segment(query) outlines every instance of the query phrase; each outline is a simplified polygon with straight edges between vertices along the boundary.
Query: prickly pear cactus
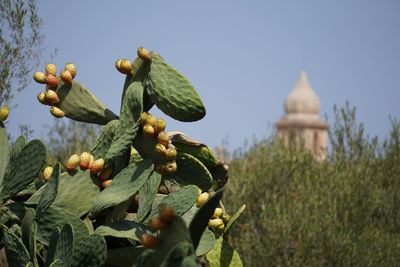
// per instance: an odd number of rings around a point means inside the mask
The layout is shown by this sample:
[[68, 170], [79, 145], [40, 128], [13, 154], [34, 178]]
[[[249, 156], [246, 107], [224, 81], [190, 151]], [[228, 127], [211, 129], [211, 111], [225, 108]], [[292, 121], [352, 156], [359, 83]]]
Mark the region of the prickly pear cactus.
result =
[[206, 111], [200, 97], [193, 86], [182, 74], [172, 67], [158, 54], [140, 47], [135, 60], [120, 59], [115, 62], [116, 69], [125, 76], [119, 115], [115, 115], [85, 86], [75, 79], [78, 72], [75, 64], [69, 63], [57, 74], [57, 66], [51, 63], [46, 65], [45, 72], [35, 72], [34, 81], [45, 85], [44, 91], [36, 96], [41, 104], [50, 106], [50, 113], [57, 118], [67, 118], [79, 121], [104, 125], [100, 135], [90, 151], [78, 151], [65, 162], [58, 163], [54, 166], [45, 166], [46, 150], [42, 142], [38, 140], [29, 141], [20, 136], [10, 147], [5, 126], [0, 120], [0, 242], [4, 247], [9, 266], [123, 266], [241, 266], [240, 257], [234, 249], [227, 245], [226, 236], [244, 210], [245, 205], [230, 218], [221, 202], [223, 187], [228, 180], [228, 168], [215, 154], [210, 147], [180, 132], [167, 131], [167, 122], [165, 118], [157, 118], [151, 114], [151, 107], [156, 106], [172, 119], [191, 123], [204, 118]]

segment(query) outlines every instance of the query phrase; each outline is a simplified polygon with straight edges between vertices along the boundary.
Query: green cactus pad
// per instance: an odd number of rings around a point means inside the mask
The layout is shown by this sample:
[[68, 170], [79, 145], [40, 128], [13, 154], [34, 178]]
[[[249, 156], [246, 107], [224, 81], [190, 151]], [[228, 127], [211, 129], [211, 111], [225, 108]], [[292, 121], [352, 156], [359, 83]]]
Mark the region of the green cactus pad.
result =
[[49, 266], [50, 267], [63, 267], [67, 265], [64, 265], [62, 261], [60, 259], [56, 259], [56, 260], [52, 262]]
[[199, 265], [198, 258], [194, 255], [189, 256], [185, 257], [181, 264], [181, 266], [188, 267], [198, 267]]
[[28, 208], [23, 219], [21, 224], [22, 240], [29, 253], [30, 257], [30, 259], [35, 265], [36, 266], [38, 265], [36, 255], [36, 236], [37, 226], [35, 221], [34, 220], [35, 216], [35, 212], [34, 209], [32, 209]]
[[107, 248], [105, 240], [101, 235], [96, 234], [92, 234], [79, 242], [76, 247], [71, 261], [71, 266], [77, 266], [94, 267], [103, 266], [107, 255]]
[[118, 119], [118, 116], [108, 109], [86, 88], [81, 84], [74, 80], [71, 85], [65, 84], [63, 82], [59, 82], [59, 86], [57, 87], [56, 92], [59, 98], [59, 102], [56, 106], [64, 112], [66, 117], [77, 121], [100, 124], [103, 125], [107, 124], [109, 121], [113, 120]]
[[58, 190], [59, 184], [60, 168], [60, 164], [57, 164], [54, 169], [52, 174], [48, 182], [45, 186], [42, 193], [36, 210], [37, 216], [39, 218], [40, 218], [53, 202], [56, 197]]
[[184, 214], [194, 205], [197, 199], [198, 195], [198, 187], [193, 185], [187, 185], [189, 186], [184, 186], [180, 188], [176, 191], [171, 193], [161, 200], [159, 204], [156, 209], [152, 209], [151, 213], [146, 220], [147, 223], [151, 217], [152, 218], [158, 215], [159, 205], [165, 205], [173, 209], [176, 215], [182, 216]]
[[75, 240], [79, 241], [86, 237], [89, 233], [87, 228], [83, 221], [78, 217], [72, 213], [66, 210], [54, 206], [50, 206], [41, 218], [37, 221], [38, 227], [37, 240], [43, 244], [48, 246], [52, 232], [56, 227], [61, 228], [67, 223], [71, 224], [74, 230], [74, 236]]
[[23, 148], [27, 143], [27, 140], [25, 136], [24, 135], [20, 135], [12, 145], [11, 150], [11, 156], [10, 160], [13, 161], [18, 157]]
[[237, 252], [231, 247], [230, 247], [228, 243], [224, 241], [222, 237], [218, 238], [213, 249], [207, 253], [205, 257], [209, 267], [239, 267], [243, 266], [242, 262]]
[[135, 247], [132, 246], [128, 247], [124, 247], [113, 249], [109, 249], [107, 252], [107, 256], [105, 264], [109, 267], [130, 267], [135, 266], [134, 264], [141, 253], [143, 253], [144, 249], [140, 247]]
[[176, 70], [164, 62], [164, 61], [157, 53], [152, 53], [152, 61], [149, 74], [146, 85], [146, 89], [148, 92], [152, 101], [156, 104], [156, 106], [166, 114], [179, 121], [190, 122], [202, 119], [206, 113], [205, 108], [198, 94], [190, 82], [181, 74]]
[[6, 170], [9, 160], [9, 151], [8, 136], [7, 131], [3, 123], [1, 121], [0, 123], [0, 148], [1, 146], [0, 155], [0, 185], [2, 185], [2, 183]]
[[185, 242], [180, 242], [175, 245], [169, 252], [164, 259], [160, 266], [161, 267], [179, 266], [183, 266], [182, 263], [186, 257], [193, 255], [194, 252], [191, 243]]
[[12, 231], [5, 226], [1, 226], [3, 234], [3, 241], [7, 258], [8, 259], [8, 263], [10, 267], [19, 267], [24, 266], [30, 262], [30, 256], [21, 239], [16, 236], [16, 235], [12, 233]]
[[190, 222], [189, 230], [193, 244], [195, 249], [197, 249], [199, 243], [202, 235], [208, 224], [209, 220], [212, 216], [216, 207], [218, 207], [218, 206], [223, 194], [222, 190], [215, 192], [215, 195], [210, 198], [198, 211], [195, 215], [191, 223]]
[[12, 165], [10, 173], [3, 181], [3, 186], [0, 195], [3, 201], [8, 199], [16, 194], [25, 188], [36, 178], [45, 162], [46, 156], [46, 151], [45, 147], [41, 141], [37, 140], [33, 140], [24, 147], [20, 153], [19, 157], [10, 165]]
[[[94, 199], [99, 195], [100, 191], [98, 184], [100, 184], [100, 180], [96, 177], [91, 177], [89, 170], [82, 170], [78, 169], [73, 172], [65, 172], [60, 175], [59, 189], [55, 199], [52, 205], [62, 208], [80, 217], [88, 212]], [[28, 199], [27, 203], [32, 204], [37, 204], [45, 187], [42, 187], [33, 195]]]
[[175, 180], [182, 185], [186, 185], [191, 184], [198, 186], [203, 192], [209, 190], [212, 185], [213, 180], [212, 176], [206, 167], [197, 159], [191, 155], [186, 153], [178, 152], [176, 157], [177, 169], [175, 173], [171, 177]]
[[136, 221], [141, 222], [144, 220], [151, 210], [152, 206], [152, 204], [155, 198], [159, 188], [161, 181], [161, 175], [155, 172], [153, 172], [149, 179], [147, 181], [144, 185], [139, 191], [139, 208], [138, 208]]
[[57, 244], [60, 234], [60, 230], [57, 226], [56, 228], [54, 228], [51, 234], [46, 255], [46, 259], [44, 265], [44, 267], [48, 267], [51, 265], [54, 260], [57, 248]]
[[99, 158], [105, 158], [106, 154], [112, 143], [115, 135], [117, 131], [119, 124], [120, 120], [113, 120], [111, 121], [105, 125], [101, 131], [100, 135], [96, 141], [91, 151], [91, 153], [96, 159]]
[[150, 176], [153, 170], [153, 165], [151, 161], [147, 160], [144, 160], [138, 163], [130, 165], [122, 171], [116, 176], [114, 178], [110, 186], [103, 190], [97, 197], [94, 201], [90, 210], [89, 215], [90, 218], [93, 218], [103, 210], [116, 205], [128, 199], [136, 193], [146, 182]]
[[236, 213], [231, 217], [226, 225], [225, 230], [224, 228], [224, 233], [227, 233], [231, 228], [237, 221], [245, 209], [246, 207], [246, 205], [242, 205]]
[[206, 228], [202, 235], [198, 246], [197, 247], [196, 252], [196, 256], [199, 256], [204, 255], [210, 251], [214, 246], [216, 242], [215, 236], [213, 232]]
[[67, 223], [63, 227], [58, 238], [54, 258], [59, 259], [63, 262], [65, 267], [69, 266], [74, 249], [74, 234], [73, 229], [71, 225]]
[[127, 220], [119, 220], [121, 221], [105, 223], [105, 224], [96, 228], [95, 233], [104, 236], [110, 236], [120, 238], [127, 238], [133, 240], [139, 241], [140, 236], [144, 233], [149, 232], [149, 230], [142, 224]]

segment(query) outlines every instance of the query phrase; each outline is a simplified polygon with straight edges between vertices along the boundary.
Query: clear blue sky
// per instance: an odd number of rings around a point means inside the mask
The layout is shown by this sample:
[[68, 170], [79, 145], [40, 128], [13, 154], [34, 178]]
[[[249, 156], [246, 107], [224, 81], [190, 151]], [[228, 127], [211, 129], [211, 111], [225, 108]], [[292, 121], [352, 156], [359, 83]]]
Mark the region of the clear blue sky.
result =
[[[137, 47], [144, 46], [161, 54], [169, 64], [175, 67], [191, 80], [202, 98], [207, 110], [207, 115], [202, 121], [191, 123], [174, 122], [168, 118], [167, 130], [182, 130], [214, 147], [227, 138], [230, 149], [235, 149], [254, 136], [260, 139], [271, 134], [275, 120], [284, 115], [283, 102], [294, 85], [301, 69], [306, 69], [311, 83], [321, 101], [321, 115], [327, 114], [332, 122], [332, 108], [334, 104], [343, 106], [347, 100], [358, 109], [359, 119], [365, 123], [368, 134], [384, 137], [389, 129], [389, 115], [400, 117], [400, 1], [331, 0], [219, 1], [94, 1], [57, 1], [48, 1], [39, 1], [39, 13], [44, 23], [43, 32], [45, 36], [45, 59], [49, 61], [51, 52], [57, 48], [58, 52], [53, 61], [60, 69], [67, 62], [75, 62], [78, 72], [77, 78], [113, 111], [118, 113], [124, 77], [115, 70], [114, 63], [117, 58], [135, 58]], [[47, 131], [42, 126], [53, 122], [47, 107], [38, 104], [36, 94], [44, 88], [33, 82], [15, 101], [20, 106], [11, 114], [9, 126], [13, 136], [17, 135], [18, 124], [27, 123], [34, 129], [36, 137], [43, 137]]]

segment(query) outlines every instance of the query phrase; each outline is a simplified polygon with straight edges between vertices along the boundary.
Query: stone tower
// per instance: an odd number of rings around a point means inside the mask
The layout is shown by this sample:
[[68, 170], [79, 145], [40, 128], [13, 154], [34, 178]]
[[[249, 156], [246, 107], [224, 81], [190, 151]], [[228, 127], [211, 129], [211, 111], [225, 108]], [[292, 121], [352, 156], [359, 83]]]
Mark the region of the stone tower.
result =
[[309, 82], [305, 71], [301, 71], [297, 82], [292, 91], [288, 96], [284, 104], [286, 115], [276, 123], [277, 135], [278, 137], [283, 139], [286, 144], [290, 142], [296, 142], [296, 144], [302, 144], [313, 153], [316, 160], [322, 161], [326, 158], [327, 150], [327, 140], [328, 136], [327, 125], [325, 121], [321, 120], [319, 115], [320, 109], [320, 102], [318, 96], [316, 95]]

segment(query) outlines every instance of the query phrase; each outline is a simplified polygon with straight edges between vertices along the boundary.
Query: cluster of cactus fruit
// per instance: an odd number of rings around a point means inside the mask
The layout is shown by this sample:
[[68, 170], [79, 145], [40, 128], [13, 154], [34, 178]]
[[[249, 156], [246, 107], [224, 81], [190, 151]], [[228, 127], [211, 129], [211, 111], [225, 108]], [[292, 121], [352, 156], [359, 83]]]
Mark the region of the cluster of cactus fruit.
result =
[[244, 210], [245, 205], [230, 217], [225, 211], [221, 200], [224, 186], [228, 179], [228, 168], [209, 147], [180, 132], [166, 132], [166, 120], [152, 116], [149, 111], [154, 105], [172, 119], [184, 122], [194, 122], [205, 117], [205, 109], [199, 96], [189, 81], [175, 69], [168, 65], [160, 55], [140, 47], [137, 52], [139, 56], [132, 62], [127, 59], [116, 60], [115, 66], [125, 77], [119, 117], [108, 109], [85, 87], [75, 80], [76, 68], [72, 63], [67, 64], [58, 77], [55, 64], [48, 64], [44, 73], [38, 72], [34, 73], [34, 80], [46, 85], [46, 92], [38, 94], [38, 101], [51, 107], [50, 112], [57, 118], [65, 117], [79, 121], [104, 125], [99, 137], [90, 151], [77, 151], [65, 162], [50, 166], [46, 166], [46, 148], [40, 140], [27, 141], [25, 137], [20, 137], [9, 146], [6, 128], [3, 122], [8, 116], [8, 109], [0, 110], [0, 246], [0, 266], [6, 259], [9, 266], [210, 266], [242, 266], [239, 254], [226, 242], [229, 231]]

